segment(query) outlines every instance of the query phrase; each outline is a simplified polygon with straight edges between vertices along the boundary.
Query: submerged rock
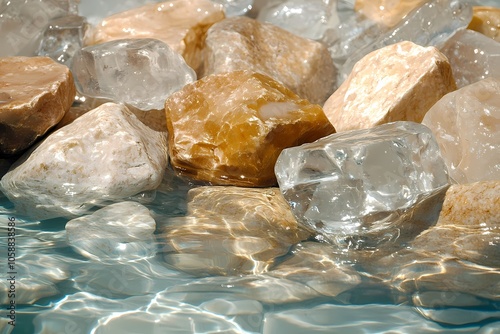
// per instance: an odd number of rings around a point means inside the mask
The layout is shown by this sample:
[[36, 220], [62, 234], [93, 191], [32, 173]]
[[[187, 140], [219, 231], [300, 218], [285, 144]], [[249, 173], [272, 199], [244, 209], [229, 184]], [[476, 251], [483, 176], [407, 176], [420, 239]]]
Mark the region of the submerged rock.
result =
[[111, 103], [106, 103], [78, 118], [72, 123], [53, 133], [31, 152], [24, 155], [0, 181], [0, 188], [15, 205], [17, 212], [41, 219], [85, 214], [94, 205], [110, 200], [119, 200], [146, 190], [154, 189], [160, 184], [167, 165], [166, 140], [165, 134], [153, 131], [143, 124], [124, 106]]
[[50, 58], [42, 57], [8, 57], [0, 59], [0, 155], [20, 154], [60, 121], [73, 102], [75, 95], [75, 87], [72, 74], [66, 66], [58, 64]]
[[264, 75], [247, 71], [238, 71], [214, 75], [203, 78], [175, 93], [166, 101], [165, 106], [169, 136], [169, 148], [171, 163], [175, 170], [182, 175], [217, 185], [254, 186], [274, 186], [276, 182], [273, 168], [277, 158], [282, 149], [312, 141], [335, 132], [333, 126], [329, 123], [320, 106], [312, 104], [296, 95], [278, 82]]

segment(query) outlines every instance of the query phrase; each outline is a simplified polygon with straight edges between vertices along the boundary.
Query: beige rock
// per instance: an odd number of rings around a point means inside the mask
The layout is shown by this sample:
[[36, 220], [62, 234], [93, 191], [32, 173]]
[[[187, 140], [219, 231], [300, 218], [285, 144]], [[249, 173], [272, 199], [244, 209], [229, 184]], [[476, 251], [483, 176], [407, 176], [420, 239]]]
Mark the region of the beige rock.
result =
[[456, 89], [456, 85], [447, 58], [434, 47], [422, 47], [408, 41], [404, 41], [375, 51], [362, 58], [355, 66], [347, 79], [331, 97], [325, 102], [324, 111], [328, 118], [338, 131], [370, 128], [376, 125], [396, 121], [407, 121], [420, 122], [430, 107], [446, 94]]
[[119, 39], [132, 38], [154, 38], [164, 42], [183, 56], [189, 66], [196, 70], [202, 64], [201, 52], [204, 42], [206, 32], [211, 25], [218, 21], [224, 19], [224, 13], [223, 6], [207, 0], [172, 0], [166, 2], [150, 4], [113, 15], [103, 20], [88, 36], [85, 42], [86, 45], [101, 43]]
[[468, 29], [474, 30], [483, 34], [499, 42], [500, 42], [500, 8], [491, 7], [475, 6], [473, 9], [473, 17], [468, 27]]
[[301, 99], [278, 82], [262, 74], [244, 71], [226, 73], [208, 76], [192, 84], [173, 94], [165, 103], [169, 141], [169, 151], [172, 165], [177, 172], [195, 179], [218, 185], [257, 186], [271, 186], [276, 184], [274, 168], [278, 155], [285, 148], [316, 140], [335, 131], [326, 118], [320, 106], [311, 104], [306, 100]]
[[445, 96], [429, 110], [422, 122], [432, 130], [440, 147], [443, 159], [448, 168], [450, 176], [454, 182], [463, 184], [473, 182], [500, 179], [500, 99], [499, 95], [500, 89], [500, 79], [488, 78], [460, 89]]
[[356, 0], [355, 5], [355, 10], [372, 20], [382, 24], [388, 27], [393, 27], [397, 24], [411, 11], [419, 7], [429, 0]]
[[282, 83], [301, 97], [315, 103], [322, 104], [332, 92], [334, 87], [336, 74], [332, 59], [326, 47], [322, 44], [293, 34], [285, 30], [270, 24], [261, 22], [245, 17], [232, 17], [219, 22], [210, 28], [207, 34], [205, 51], [205, 61], [202, 76], [218, 73], [240, 70], [248, 70], [263, 73]]
[[311, 234], [299, 226], [277, 188], [258, 189], [234, 187], [199, 187], [188, 191], [188, 216], [171, 219], [165, 228], [165, 260], [178, 269], [198, 276], [217, 275], [258, 274], [265, 272], [278, 256], [285, 255], [292, 245], [308, 238]]
[[36, 139], [44, 135], [48, 130], [59, 122], [70, 107], [75, 97], [75, 88], [72, 75], [67, 67], [59, 64], [47, 57], [9, 57], [0, 59], [0, 155], [10, 155], [20, 153], [34, 143]]

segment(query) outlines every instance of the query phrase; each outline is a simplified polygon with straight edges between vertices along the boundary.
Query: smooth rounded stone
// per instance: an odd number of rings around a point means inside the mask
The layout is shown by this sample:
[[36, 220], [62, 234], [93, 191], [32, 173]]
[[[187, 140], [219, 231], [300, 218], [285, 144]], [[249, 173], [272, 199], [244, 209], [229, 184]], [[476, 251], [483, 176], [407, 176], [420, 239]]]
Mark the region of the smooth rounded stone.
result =
[[436, 142], [430, 130], [421, 124], [409, 122], [395, 122], [368, 129], [334, 134], [311, 143], [283, 150], [277, 161], [275, 169], [280, 189], [298, 221], [323, 235], [329, 240], [341, 247], [355, 248], [373, 247], [395, 234], [396, 239], [407, 228], [413, 229], [411, 221], [406, 219], [416, 205], [436, 195], [448, 187], [448, 175]]
[[481, 6], [474, 6], [473, 9], [473, 17], [468, 27], [470, 29], [479, 32], [488, 37], [500, 43], [500, 8]]
[[51, 128], [60, 121], [73, 102], [75, 94], [75, 87], [72, 74], [67, 67], [59, 64], [49, 58], [43, 57], [8, 57], [0, 59], [0, 156], [18, 154], [24, 151]]
[[273, 169], [277, 158], [282, 149], [312, 141], [335, 132], [320, 106], [312, 104], [298, 96], [273, 79], [264, 75], [247, 71], [235, 71], [206, 77], [186, 86], [180, 91], [173, 94], [165, 103], [171, 164], [178, 173], [194, 179], [209, 182], [214, 185], [257, 186], [263, 187], [276, 185], [276, 180]]
[[334, 297], [348, 290], [355, 288], [361, 281], [359, 274], [347, 264], [343, 264], [339, 259], [339, 254], [336, 254], [334, 249], [329, 244], [314, 242], [304, 242], [295, 246], [291, 252], [292, 256], [287, 259], [276, 266], [269, 271], [268, 275], [279, 278], [283, 278], [304, 283], [322, 295]]
[[393, 27], [402, 21], [402, 19], [413, 10], [423, 5], [427, 0], [355, 0], [355, 10], [365, 16], [372, 20], [380, 23], [388, 27]]
[[367, 129], [382, 124], [397, 121], [406, 121], [421, 122], [426, 112], [444, 95], [456, 89], [451, 67], [445, 56], [433, 47], [422, 47], [411, 42], [406, 41], [391, 45], [370, 53], [357, 63], [347, 79], [330, 97], [324, 105], [324, 111], [330, 121], [335, 127], [338, 132], [359, 129]]
[[451, 306], [458, 307], [473, 307], [477, 308], [489, 305], [485, 300], [472, 295], [457, 292], [437, 291], [423, 291], [421, 292], [416, 292], [412, 297], [412, 302], [416, 307], [429, 308], [447, 307]]
[[498, 93], [500, 89], [500, 79], [489, 78], [460, 89], [445, 96], [428, 111], [422, 122], [432, 130], [440, 147], [441, 152], [448, 169], [451, 179], [456, 183], [464, 184], [473, 182], [500, 179], [500, 138], [498, 134], [500, 130], [500, 98]]
[[209, 75], [240, 70], [246, 70], [258, 72], [265, 74], [280, 82], [303, 98], [315, 103], [322, 104], [332, 92], [335, 84], [336, 71], [332, 60], [326, 47], [321, 43], [303, 38], [271, 24], [265, 23], [246, 17], [234, 17], [226, 19], [215, 24], [208, 30], [204, 48], [205, 60], [201, 77]]
[[78, 90], [83, 95], [96, 98], [107, 98], [117, 102], [127, 103], [141, 110], [163, 109], [165, 100], [173, 93], [187, 84], [196, 81], [196, 74], [185, 62], [183, 58], [168, 45], [159, 40], [153, 39], [122, 39], [86, 47], [80, 50], [74, 55], [71, 68], [75, 78], [75, 83]]
[[144, 206], [136, 202], [127, 201], [112, 204], [101, 209], [88, 216], [83, 216], [69, 221], [65, 227], [68, 243], [71, 246], [79, 253], [88, 258], [99, 261], [112, 260], [129, 260], [154, 256], [156, 252], [155, 240], [153, 235], [156, 228], [156, 224], [148, 209]]
[[225, 18], [223, 5], [214, 3], [208, 0], [172, 0], [167, 2], [149, 4], [107, 17], [96, 27], [86, 40], [86, 44], [97, 44], [120, 39], [141, 38], [151, 38], [160, 40], [167, 44], [175, 51], [182, 55], [189, 66], [197, 71], [203, 61], [201, 52], [204, 43], [206, 32], [211, 25]]
[[259, 274], [267, 271], [277, 257], [285, 255], [292, 245], [308, 238], [311, 234], [299, 226], [277, 188], [258, 189], [233, 187], [199, 187], [188, 191], [188, 216], [171, 219], [164, 229], [164, 260], [179, 270], [198, 276], [219, 275]]
[[224, 8], [225, 14], [228, 17], [243, 15], [247, 14], [251, 9], [252, 9], [254, 0], [212, 0], [212, 2], [221, 4]]
[[418, 308], [419, 313], [428, 319], [440, 323], [455, 326], [465, 325], [477, 323], [490, 319], [500, 319], [500, 311], [488, 311], [465, 309], [456, 308], [436, 309], [432, 309]]
[[16, 210], [33, 218], [45, 219], [63, 216], [83, 215], [96, 204], [111, 200], [119, 200], [143, 191], [155, 189], [161, 182], [167, 166], [166, 135], [152, 130], [143, 124], [124, 106], [111, 103], [106, 103], [80, 117], [70, 124], [54, 132], [32, 151], [23, 156], [0, 181], [0, 188], [16, 206]]
[[160, 2], [162, 0], [82, 0], [84, 1], [79, 0], [78, 7], [78, 11], [79, 15], [86, 17], [89, 23], [93, 25], [97, 25], [105, 18], [112, 15], [129, 10], [143, 6], [147, 4]]
[[458, 87], [461, 88], [489, 77], [495, 77], [500, 79], [500, 43], [492, 40], [480, 33], [466, 29], [457, 33], [452, 37], [441, 47], [441, 51], [448, 59], [452, 67], [454, 76]]
[[262, 22], [267, 22], [282, 28], [302, 37], [314, 40], [322, 40], [329, 29], [330, 30], [335, 29], [340, 23], [336, 9], [336, 1], [312, 0], [307, 1], [301, 0], [289, 0], [274, 3], [272, 2], [260, 10], [257, 19]]

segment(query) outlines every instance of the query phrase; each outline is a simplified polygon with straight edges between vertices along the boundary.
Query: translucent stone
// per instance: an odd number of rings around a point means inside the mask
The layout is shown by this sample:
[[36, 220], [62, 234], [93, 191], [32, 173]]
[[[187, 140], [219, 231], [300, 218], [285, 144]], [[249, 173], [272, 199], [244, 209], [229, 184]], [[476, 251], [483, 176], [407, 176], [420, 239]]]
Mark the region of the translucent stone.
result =
[[280, 188], [285, 198], [289, 203], [296, 218], [305, 225], [322, 234], [331, 241], [343, 244], [346, 236], [362, 236], [367, 233], [389, 231], [400, 223], [398, 219], [403, 212], [410, 210], [417, 203], [448, 187], [448, 175], [436, 142], [430, 130], [421, 124], [409, 122], [397, 122], [386, 124], [369, 129], [352, 131], [334, 134], [311, 143], [283, 150], [278, 159], [275, 168], [276, 174]]
[[355, 63], [367, 54], [382, 47], [402, 41], [410, 41], [423, 46], [436, 46], [443, 43], [457, 31], [466, 27], [470, 22], [472, 18], [472, 6], [465, 2], [457, 0], [432, 0], [427, 2], [407, 15], [404, 20], [397, 25], [392, 29], [378, 37], [370, 43], [352, 53], [340, 70], [339, 76], [341, 82], [345, 79], [352, 69]]
[[340, 22], [335, 9], [336, 2], [328, 0], [314, 0], [310, 1], [298, 0], [290, 0], [278, 3], [273, 3], [261, 9], [257, 18], [259, 21], [271, 23], [295, 34], [303, 37], [315, 40], [321, 40], [324, 36], [327, 30], [335, 28]]
[[165, 103], [171, 163], [175, 170], [182, 175], [212, 184], [257, 187], [274, 186], [276, 182], [273, 168], [277, 158], [282, 149], [318, 139], [335, 131], [320, 107], [300, 98], [280, 83], [265, 75], [247, 71], [238, 71], [207, 76], [173, 94]]
[[[473, 9], [473, 18], [468, 27], [468, 29], [474, 30], [483, 34], [488, 37], [500, 42], [500, 8], [490, 7], [475, 6]], [[500, 6], [500, 4], [497, 5]]]
[[83, 48], [76, 53], [73, 59], [71, 68], [75, 78], [76, 87], [81, 94], [92, 97], [108, 98], [116, 102], [127, 103], [141, 110], [163, 109], [165, 100], [174, 92], [180, 89], [185, 85], [196, 80], [196, 74], [185, 62], [183, 58], [166, 44], [158, 40], [152, 39], [127, 39], [113, 41]]
[[423, 5], [427, 0], [356, 0], [355, 5], [355, 10], [372, 20], [380, 23], [388, 27], [392, 27], [399, 23], [405, 16], [413, 10]]
[[160, 0], [80, 0], [79, 4], [78, 9], [79, 14], [87, 18], [88, 22], [92, 24], [97, 24], [106, 17], [122, 12], [132, 9], [140, 7], [147, 4], [153, 3], [160, 2]]
[[4, 0], [0, 2], [0, 46], [0, 57], [13, 56], [33, 56], [38, 48], [41, 36], [49, 21], [54, 18], [69, 15], [73, 3], [69, 0], [26, 0], [6, 1]]
[[452, 67], [454, 76], [458, 87], [461, 88], [489, 77], [493, 77], [500, 78], [500, 42], [497, 42], [477, 32], [469, 30], [464, 30], [457, 33], [445, 43], [441, 50], [449, 60]]
[[254, 0], [212, 0], [212, 2], [220, 4], [222, 4], [224, 8], [226, 16], [229, 17], [243, 15], [249, 12], [252, 8]]
[[72, 58], [77, 51], [83, 46], [83, 39], [88, 26], [85, 17], [73, 15], [70, 15], [51, 20], [48, 25], [43, 35], [40, 46], [36, 55], [49, 57], [60, 63], [65, 64], [69, 66]]
[[500, 179], [500, 138], [499, 134], [500, 128], [500, 78], [488, 78], [460, 89], [445, 96], [428, 111], [422, 122], [432, 130], [440, 147], [443, 158], [448, 168], [451, 178], [454, 182], [462, 184], [480, 181]]

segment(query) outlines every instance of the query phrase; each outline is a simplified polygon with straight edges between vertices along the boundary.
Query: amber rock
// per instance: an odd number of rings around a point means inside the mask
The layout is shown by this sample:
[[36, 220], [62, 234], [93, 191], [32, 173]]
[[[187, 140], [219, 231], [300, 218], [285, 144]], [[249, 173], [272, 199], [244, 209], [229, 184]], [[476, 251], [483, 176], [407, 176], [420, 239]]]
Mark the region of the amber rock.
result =
[[72, 75], [67, 66], [61, 65], [46, 57], [9, 57], [0, 59], [0, 155], [10, 155], [19, 154], [35, 142], [37, 138], [42, 136], [62, 119], [65, 113], [70, 107], [75, 97], [75, 88]]
[[426, 113], [441, 97], [450, 92], [456, 90], [456, 85], [448, 59], [434, 47], [422, 47], [408, 41], [404, 41], [375, 51], [367, 55], [356, 64], [348, 78], [332, 95], [326, 102], [324, 106], [325, 114], [338, 131], [370, 128], [376, 125], [397, 121], [406, 121], [421, 122]]
[[114, 40], [129, 38], [154, 38], [164, 42], [177, 52], [182, 55], [189, 66], [196, 70], [202, 63], [201, 52], [204, 42], [206, 32], [211, 25], [225, 18], [223, 5], [214, 3], [208, 0], [173, 0], [160, 3], [150, 4], [110, 16], [105, 19], [95, 27], [92, 33], [87, 36], [85, 43], [86, 45], [103, 43]]
[[398, 24], [408, 13], [424, 4], [427, 0], [356, 0], [355, 5], [355, 10], [372, 20], [390, 28]]
[[323, 104], [333, 90], [335, 84], [336, 72], [333, 62], [326, 47], [321, 43], [298, 36], [276, 26], [245, 17], [233, 17], [214, 24], [207, 32], [203, 72], [200, 72], [202, 76], [218, 73], [240, 70], [247, 70], [263, 73], [282, 83], [301, 97], [314, 103]]
[[234, 72], [212, 75], [186, 86], [166, 100], [165, 105], [171, 162], [177, 172], [197, 180], [205, 181], [215, 185], [258, 186], [262, 187], [275, 185], [274, 165], [280, 152], [285, 148], [313, 141], [335, 132], [334, 128], [325, 116], [321, 107], [302, 99], [278, 82], [262, 74], [246, 71]]
[[500, 8], [490, 7], [486, 7], [478, 6], [473, 8], [473, 17], [468, 27], [470, 29], [481, 33], [499, 42], [500, 42]]

